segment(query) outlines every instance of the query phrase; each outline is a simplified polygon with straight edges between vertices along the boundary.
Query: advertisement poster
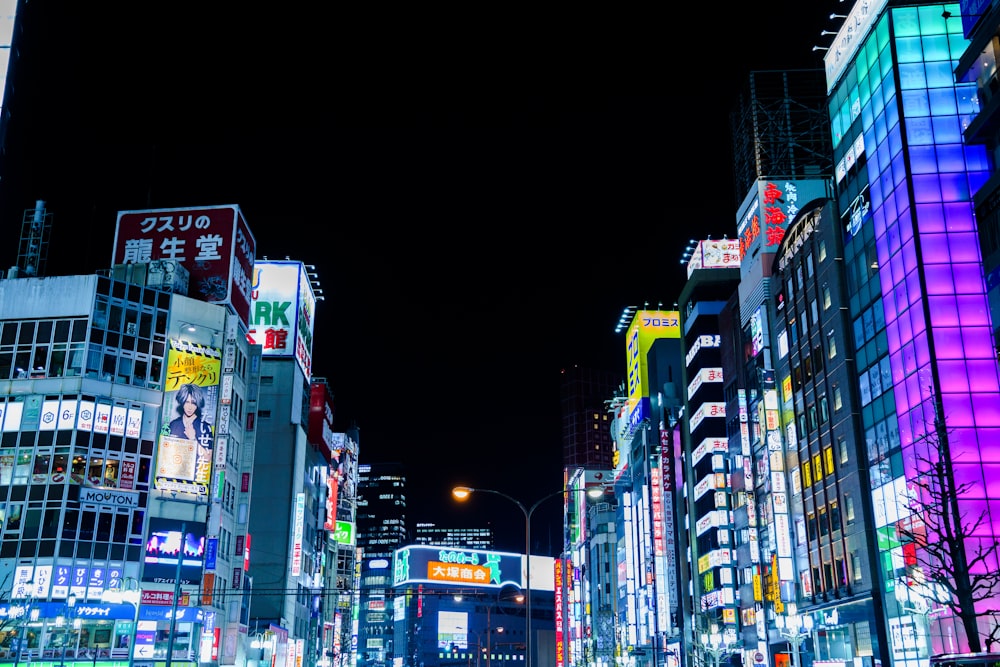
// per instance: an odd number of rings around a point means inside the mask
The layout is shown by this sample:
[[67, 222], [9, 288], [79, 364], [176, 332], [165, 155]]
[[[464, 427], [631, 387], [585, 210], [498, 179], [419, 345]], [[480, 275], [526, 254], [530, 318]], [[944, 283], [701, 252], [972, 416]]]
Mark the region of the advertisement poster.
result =
[[142, 581], [156, 583], [176, 583], [179, 574], [181, 585], [198, 585], [201, 581], [206, 552], [205, 525], [197, 522], [188, 522], [151, 516], [148, 536], [146, 541], [142, 574]]
[[221, 373], [221, 350], [188, 343], [172, 339], [168, 357], [164, 401], [156, 464], [154, 486], [157, 490], [189, 494], [207, 498], [210, 479]]

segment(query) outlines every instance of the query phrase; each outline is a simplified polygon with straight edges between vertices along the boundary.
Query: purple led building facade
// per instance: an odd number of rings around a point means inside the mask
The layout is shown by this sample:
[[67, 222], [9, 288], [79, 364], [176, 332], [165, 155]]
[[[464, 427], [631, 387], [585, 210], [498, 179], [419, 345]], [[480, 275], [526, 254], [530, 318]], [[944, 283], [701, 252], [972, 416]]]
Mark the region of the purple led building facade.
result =
[[[916, 481], [936, 456], [936, 418], [943, 416], [947, 450], [957, 485], [969, 485], [958, 501], [968, 527], [985, 511], [977, 536], [992, 544], [1000, 532], [1000, 382], [972, 195], [990, 176], [985, 147], [964, 145], [962, 131], [978, 108], [975, 84], [955, 84], [954, 65], [967, 45], [958, 21], [947, 22], [948, 11], [958, 14], [958, 4], [889, 7], [857, 48], [851, 73], [834, 86], [830, 102], [841, 209], [852, 200], [871, 203], [865, 218], [845, 218], [845, 257], [854, 282], [851, 306], [858, 357], [862, 414], [869, 455], [873, 507], [884, 589], [891, 600], [885, 611], [893, 661], [922, 660], [935, 653], [969, 650], [963, 626], [940, 602], [925, 562], [908, 550], [907, 530], [919, 532], [930, 501]], [[976, 539], [966, 541], [967, 553], [976, 553]], [[979, 567], [996, 570], [1000, 563], [990, 562]]]

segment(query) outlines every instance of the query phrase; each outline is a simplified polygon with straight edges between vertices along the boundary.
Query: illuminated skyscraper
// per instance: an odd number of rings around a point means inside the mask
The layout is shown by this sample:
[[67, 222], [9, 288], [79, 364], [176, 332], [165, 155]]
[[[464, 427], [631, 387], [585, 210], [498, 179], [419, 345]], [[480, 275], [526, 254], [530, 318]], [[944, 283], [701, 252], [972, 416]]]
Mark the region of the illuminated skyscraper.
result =
[[403, 464], [395, 462], [384, 463], [360, 464], [358, 470], [359, 477], [357, 515], [357, 542], [360, 564], [359, 580], [356, 585], [359, 606], [358, 611], [357, 645], [358, 659], [363, 664], [381, 664], [392, 657], [393, 627], [393, 615], [391, 589], [393, 579], [392, 564], [394, 551], [407, 543], [406, 494], [406, 479]]
[[618, 374], [575, 365], [561, 370], [560, 393], [560, 407], [562, 423], [563, 467], [571, 471], [580, 468], [591, 470], [610, 470], [612, 466], [613, 445], [610, 429], [610, 417], [607, 402], [622, 388], [623, 380]]
[[[860, 413], [870, 463], [868, 484], [879, 553], [878, 585], [890, 593], [883, 614], [893, 661], [926, 659], [929, 654], [983, 647], [982, 636], [970, 636], [928, 583], [942, 567], [928, 568], [917, 534], [932, 543], [941, 541], [928, 520], [935, 501], [920, 484], [934, 461], [943, 460], [958, 484], [967, 486], [958, 501], [960, 513], [973, 518], [1000, 499], [988, 480], [995, 478], [996, 433], [1000, 423], [1000, 384], [972, 195], [989, 176], [986, 147], [963, 143], [963, 130], [980, 109], [975, 82], [956, 82], [954, 72], [968, 42], [963, 33], [959, 3], [912, 3], [882, 0], [854, 4], [825, 57], [837, 201], [844, 238], [844, 265], [857, 369]], [[1000, 538], [1000, 522], [994, 515], [976, 534], [990, 541]], [[832, 660], [836, 642], [819, 643], [815, 660]], [[814, 601], [825, 591], [808, 571]], [[814, 623], [828, 625], [831, 619], [816, 613]], [[861, 628], [855, 624], [844, 637], [856, 637]], [[851, 626], [856, 620], [838, 618], [839, 624]]]

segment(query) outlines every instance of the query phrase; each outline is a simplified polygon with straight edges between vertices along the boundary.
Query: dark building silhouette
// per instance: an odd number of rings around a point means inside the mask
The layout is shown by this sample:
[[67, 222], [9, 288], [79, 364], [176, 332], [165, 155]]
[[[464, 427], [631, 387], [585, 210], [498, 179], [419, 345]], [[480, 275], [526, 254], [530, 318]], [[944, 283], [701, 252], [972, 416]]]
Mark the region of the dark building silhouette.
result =
[[622, 379], [618, 373], [573, 366], [562, 371], [560, 390], [563, 449], [563, 467], [567, 469], [581, 468], [607, 470], [612, 468], [612, 440], [610, 430], [610, 416], [606, 403], [611, 399], [622, 384]]

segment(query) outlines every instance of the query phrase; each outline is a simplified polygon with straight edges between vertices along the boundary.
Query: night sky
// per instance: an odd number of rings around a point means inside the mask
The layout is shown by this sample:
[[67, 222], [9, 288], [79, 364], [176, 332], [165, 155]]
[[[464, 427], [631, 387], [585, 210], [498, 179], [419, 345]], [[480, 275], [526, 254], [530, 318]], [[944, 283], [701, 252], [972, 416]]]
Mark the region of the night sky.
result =
[[[528, 505], [562, 486], [558, 388], [561, 369], [576, 363], [625, 374], [624, 339], [613, 330], [626, 305], [672, 308], [686, 275], [679, 261], [687, 239], [735, 235], [728, 116], [749, 70], [822, 67], [819, 32], [840, 22], [827, 19], [850, 2], [718, 3], [699, 16], [690, 3], [647, 14], [601, 8], [598, 14], [544, 12], [535, 7], [440, 12], [379, 7], [367, 15], [322, 7], [219, 3], [186, 11], [176, 3], [27, 3], [24, 37], [0, 182], [0, 227], [4, 234], [2, 270], [14, 264], [23, 213], [41, 198], [54, 216], [47, 275], [89, 273], [109, 267], [117, 210], [239, 204], [256, 238], [258, 256], [315, 263], [325, 298], [317, 307], [313, 373], [328, 380], [335, 395], [337, 428], [359, 425], [361, 462], [402, 461], [408, 469], [409, 519], [450, 525], [490, 520], [498, 532], [498, 548], [514, 551], [523, 547], [523, 514], [511, 503], [486, 494], [457, 509], [448, 491], [458, 483], [500, 490]], [[542, 504], [532, 527], [536, 553], [560, 547], [559, 501]]]

